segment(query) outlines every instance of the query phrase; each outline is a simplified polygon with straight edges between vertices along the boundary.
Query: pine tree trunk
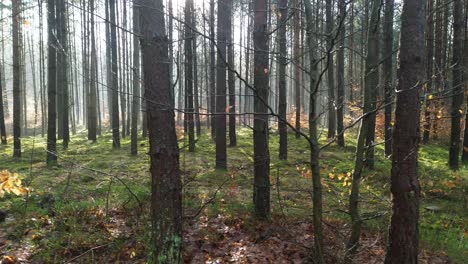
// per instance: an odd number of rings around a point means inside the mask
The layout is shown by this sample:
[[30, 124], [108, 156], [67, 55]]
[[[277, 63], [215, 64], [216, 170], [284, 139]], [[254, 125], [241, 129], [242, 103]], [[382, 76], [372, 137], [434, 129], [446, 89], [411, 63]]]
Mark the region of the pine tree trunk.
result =
[[[301, 57], [300, 50], [300, 10], [299, 6], [300, 2], [299, 0], [295, 0], [294, 5], [295, 10], [294, 11], [294, 16], [293, 21], [294, 25], [293, 54], [294, 76], [294, 83], [295, 113], [295, 128], [297, 132], [301, 130], [300, 118], [301, 119], [301, 103], [300, 93], [301, 89], [300, 64], [300, 55]], [[300, 134], [296, 132], [296, 138], [300, 138]]]
[[339, 0], [338, 4], [339, 10], [339, 16], [338, 23], [343, 25], [339, 29], [339, 39], [338, 46], [339, 44], [339, 49], [337, 53], [337, 77], [338, 82], [337, 89], [336, 113], [337, 129], [337, 142], [338, 146], [343, 147], [345, 146], [344, 135], [344, 123], [344, 103], [345, 77], [345, 67], [344, 69], [345, 59], [344, 52], [346, 32], [345, 27], [345, 23], [340, 21], [345, 19], [346, 13], [346, 0]]
[[111, 69], [112, 81], [111, 85], [112, 93], [112, 124], [113, 148], [120, 148], [119, 115], [119, 99], [118, 74], [117, 43], [116, 27], [115, 4], [115, 0], [109, 0], [110, 12], [110, 31], [111, 35], [110, 39], [111, 45]]
[[232, 19], [233, 15], [232, 10], [233, 1], [231, 0], [229, 2], [230, 6], [231, 5], [228, 9], [232, 11], [228, 14], [229, 23], [228, 21], [229, 28], [228, 26], [227, 38], [228, 62], [229, 67], [228, 74], [228, 79], [229, 103], [228, 107], [230, 115], [228, 119], [229, 121], [229, 146], [233, 147], [237, 145], [236, 130], [236, 119], [235, 112], [236, 114], [235, 85], [235, 78], [233, 70], [235, 70], [234, 54], [233, 31]]
[[[138, 117], [140, 110], [140, 75], [139, 77], [140, 69], [140, 50], [139, 37], [135, 34], [133, 37], [133, 92], [132, 112], [131, 131], [131, 154], [135, 156], [138, 152]], [[133, 6], [133, 32], [140, 35], [140, 22], [139, 20], [140, 16], [139, 12], [140, 10], [134, 1]], [[173, 90], [171, 81], [170, 87], [170, 91], [174, 91]], [[173, 102], [173, 95], [171, 92], [171, 102]], [[170, 67], [171, 69], [172, 63]]]
[[268, 137], [269, 133], [268, 124], [268, 118], [269, 76], [269, 54], [267, 24], [267, 8], [265, 0], [255, 0], [253, 4], [254, 16], [253, 36], [254, 48], [254, 85], [255, 89], [254, 94], [254, 130], [253, 134], [254, 154], [254, 189], [253, 196], [255, 216], [261, 219], [268, 219], [270, 216], [270, 158], [268, 144]]
[[227, 169], [226, 138], [226, 87], [227, 41], [227, 37], [230, 19], [228, 17], [230, 13], [230, 0], [220, 0], [218, 3], [217, 36], [217, 64], [216, 87], [216, 120], [215, 124], [216, 148], [216, 168], [223, 169]]
[[365, 74], [364, 100], [363, 115], [357, 143], [355, 161], [352, 179], [351, 191], [349, 201], [349, 211], [352, 223], [351, 227], [352, 229], [347, 245], [346, 259], [349, 261], [359, 245], [358, 245], [360, 237], [362, 224], [359, 211], [359, 191], [363, 167], [365, 163], [364, 156], [366, 144], [371, 126], [372, 118], [375, 118], [375, 91], [378, 85], [378, 73], [377, 69], [379, 62], [378, 52], [376, 48], [378, 40], [377, 36], [378, 32], [378, 25], [380, 6], [380, 0], [373, 0], [372, 5], [371, 18], [369, 24], [370, 26], [368, 34], [367, 45], [368, 50], [366, 59]]
[[153, 251], [148, 263], [182, 263], [182, 201], [181, 192], [182, 188], [179, 167], [179, 152], [176, 135], [174, 115], [173, 110], [168, 110], [167, 105], [171, 105], [171, 84], [169, 77], [168, 39], [165, 30], [165, 24], [163, 11], [163, 2], [159, 0], [155, 1], [149, 0], [138, 0], [139, 6], [146, 7], [140, 9], [140, 18], [142, 38], [141, 42], [145, 89], [147, 103], [148, 127], [149, 132], [152, 186], [151, 210], [152, 214], [152, 240], [154, 244], [150, 247]]
[[385, 117], [384, 132], [384, 138], [385, 156], [388, 157], [392, 154], [391, 144], [392, 136], [391, 137], [392, 129], [391, 121], [392, 119], [392, 104], [393, 78], [393, 32], [394, 0], [385, 0], [385, 9], [383, 31], [384, 43], [382, 52], [384, 57], [383, 60], [383, 78], [382, 82], [384, 86], [384, 113]]
[[47, 134], [47, 163], [49, 166], [57, 164], [57, 158], [56, 151], [57, 153], [56, 140], [56, 124], [57, 126], [56, 113], [57, 110], [56, 105], [56, 73], [57, 75], [56, 68], [56, 54], [57, 52], [55, 48], [57, 46], [55, 34], [57, 28], [56, 25], [56, 15], [55, 10], [56, 0], [48, 0], [47, 4], [48, 22], [48, 41], [47, 45], [48, 49], [48, 69], [47, 74], [48, 82], [47, 80], [48, 89], [47, 93], [48, 103], [48, 118], [47, 125], [48, 123]]
[[451, 64], [453, 68], [452, 73], [453, 80], [451, 113], [451, 133], [450, 140], [449, 161], [449, 165], [452, 170], [459, 170], [459, 159], [461, 140], [460, 141], [461, 121], [462, 113], [463, 111], [462, 106], [464, 98], [463, 66], [463, 53], [464, 29], [464, 25], [465, 23], [463, 13], [463, 5], [462, 0], [453, 0], [453, 45], [452, 62]]
[[[5, 145], [7, 144], [6, 131], [5, 121], [4, 108], [4, 103], [6, 95], [3, 94], [4, 89], [3, 88], [3, 84], [0, 80], [0, 137], [1, 144]], [[3, 76], [1, 70], [0, 73], [0, 79], [1, 80]]]
[[91, 36], [90, 40], [91, 44], [91, 55], [90, 76], [89, 91], [88, 112], [87, 110], [88, 116], [88, 139], [96, 143], [97, 137], [97, 89], [96, 85], [97, 81], [95, 71], [96, 73], [96, 45], [94, 23], [95, 25], [94, 14], [95, 7], [94, 4], [94, 0], [90, 0], [89, 2], [90, 18], [90, 22]]
[[[335, 99], [335, 87], [334, 64], [333, 53], [331, 53], [329, 57], [327, 62], [328, 88], [328, 138], [330, 139], [335, 137], [336, 125]], [[327, 45], [327, 51], [332, 49], [334, 35], [333, 24], [333, 0], [326, 0], [326, 23]]]
[[21, 56], [20, 45], [20, 25], [21, 17], [20, 19], [21, 9], [21, 0], [12, 0], [12, 15], [13, 49], [13, 132], [14, 144], [13, 157], [21, 157], [21, 105], [20, 101], [21, 93], [21, 69], [20, 60]]
[[[465, 2], [465, 31], [464, 52], [464, 79], [465, 91], [468, 90], [468, 2]], [[464, 136], [463, 143], [462, 158], [461, 158], [464, 163], [468, 163], [468, 98], [465, 98], [466, 102], [465, 115], [465, 123]]]
[[192, 0], [186, 0], [185, 5], [185, 26], [184, 30], [185, 38], [185, 76], [186, 100], [187, 104], [185, 108], [186, 112], [185, 114], [188, 127], [189, 148], [189, 152], [195, 152], [194, 117], [194, 104], [193, 81], [193, 60], [192, 43], [193, 39], [192, 26], [192, 19], [193, 5]]
[[324, 241], [322, 222], [322, 209], [323, 205], [322, 198], [322, 187], [320, 174], [319, 153], [319, 134], [317, 133], [318, 121], [318, 116], [317, 112], [318, 104], [318, 91], [319, 87], [318, 72], [319, 61], [317, 58], [317, 52], [318, 42], [315, 32], [317, 32], [317, 23], [314, 23], [312, 8], [310, 1], [304, 1], [307, 29], [307, 45], [309, 49], [310, 77], [309, 88], [310, 92], [309, 105], [309, 122], [310, 154], [310, 163], [312, 175], [313, 201], [313, 215], [314, 237], [314, 262], [320, 264], [325, 263], [323, 253]]
[[216, 116], [212, 114], [216, 112], [216, 108], [216, 78], [215, 71], [216, 67], [215, 63], [215, 46], [213, 42], [215, 39], [215, 16], [214, 12], [215, 8], [215, 4], [214, 0], [210, 0], [210, 39], [211, 37], [210, 46], [210, 66], [211, 64], [210, 71], [210, 105], [211, 121], [212, 125], [211, 134], [212, 138], [215, 139], [217, 125]]
[[385, 263], [412, 263], [416, 264], [418, 256], [418, 232], [420, 187], [418, 177], [418, 150], [420, 123], [420, 92], [425, 79], [425, 47], [424, 43], [425, 1], [421, 0], [404, 0], [401, 17], [401, 27], [399, 63], [397, 74], [397, 85], [396, 89], [397, 101], [395, 115], [395, 129], [393, 135], [393, 147], [391, 181], [391, 188], [393, 204], [393, 212], [390, 225], [389, 238]]
[[278, 23], [277, 27], [279, 28], [278, 32], [279, 50], [278, 62], [279, 78], [278, 86], [279, 94], [278, 112], [280, 119], [278, 124], [279, 136], [280, 136], [279, 143], [279, 160], [286, 160], [288, 155], [288, 148], [287, 127], [286, 123], [287, 117], [287, 98], [286, 100], [287, 93], [286, 82], [287, 50], [286, 27], [288, 12], [288, 0], [279, 0], [278, 5], [279, 10], [277, 19]]

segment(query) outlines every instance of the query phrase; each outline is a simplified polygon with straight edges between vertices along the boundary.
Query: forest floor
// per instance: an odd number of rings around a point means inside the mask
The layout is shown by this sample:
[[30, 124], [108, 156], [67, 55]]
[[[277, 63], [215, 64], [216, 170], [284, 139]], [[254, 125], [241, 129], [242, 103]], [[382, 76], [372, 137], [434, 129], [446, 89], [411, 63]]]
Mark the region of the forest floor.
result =
[[[149, 250], [149, 216], [150, 184], [148, 148], [147, 140], [140, 139], [138, 156], [130, 156], [129, 138], [123, 138], [121, 150], [113, 150], [110, 134], [105, 134], [94, 144], [87, 141], [85, 131], [73, 136], [68, 150], [60, 151], [59, 166], [48, 168], [45, 163], [45, 138], [22, 138], [23, 158], [18, 160], [12, 158], [12, 145], [0, 146], [0, 169], [18, 173], [31, 191], [27, 197], [6, 196], [0, 199], [0, 209], [8, 211], [6, 222], [0, 224], [0, 259], [7, 263], [144, 263]], [[313, 263], [313, 230], [311, 218], [311, 174], [308, 166], [309, 154], [307, 141], [289, 135], [289, 161], [278, 161], [278, 138], [274, 132], [270, 137], [272, 218], [270, 223], [257, 222], [252, 216], [253, 149], [252, 132], [241, 128], [238, 132], [238, 147], [228, 147], [228, 171], [214, 170], [215, 145], [206, 132], [198, 139], [195, 153], [189, 153], [186, 148], [181, 149], [180, 162], [183, 180], [184, 230], [184, 259], [186, 263]], [[420, 227], [421, 263], [464, 263], [468, 255], [467, 203], [468, 181], [468, 165], [457, 172], [450, 171], [447, 166], [448, 152], [446, 144], [433, 144], [420, 147], [419, 164], [422, 192]], [[346, 139], [348, 147], [342, 149], [332, 145], [321, 152], [320, 160], [322, 181], [324, 188], [324, 222], [327, 263], [338, 263], [342, 258], [349, 231], [350, 220], [347, 212], [348, 198], [355, 146], [355, 135], [348, 135]], [[389, 181], [391, 162], [383, 156], [382, 145], [377, 145], [375, 171], [366, 170], [362, 181], [360, 207], [364, 222], [361, 246], [355, 258], [356, 263], [381, 263], [384, 257], [391, 202]]]

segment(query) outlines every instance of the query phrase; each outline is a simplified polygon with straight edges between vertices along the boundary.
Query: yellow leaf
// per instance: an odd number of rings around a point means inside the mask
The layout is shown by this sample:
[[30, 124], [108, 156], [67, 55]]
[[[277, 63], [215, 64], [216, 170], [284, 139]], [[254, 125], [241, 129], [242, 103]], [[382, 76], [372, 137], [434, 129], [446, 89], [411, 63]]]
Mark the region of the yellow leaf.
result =
[[433, 95], [431, 94], [429, 95], [428, 96], [427, 98], [430, 100], [433, 99]]
[[336, 176], [332, 173], [330, 173], [328, 174], [329, 178], [334, 179], [335, 177]]

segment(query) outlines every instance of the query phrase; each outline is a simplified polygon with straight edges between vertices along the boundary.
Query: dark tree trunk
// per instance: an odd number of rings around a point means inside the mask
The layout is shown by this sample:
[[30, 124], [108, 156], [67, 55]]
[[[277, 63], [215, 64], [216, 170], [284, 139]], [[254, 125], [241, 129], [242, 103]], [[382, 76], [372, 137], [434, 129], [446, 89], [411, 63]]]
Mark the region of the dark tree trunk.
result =
[[20, 101], [21, 91], [21, 74], [20, 59], [21, 55], [20, 46], [20, 26], [21, 0], [12, 0], [12, 14], [13, 48], [13, 132], [14, 144], [13, 157], [21, 157], [21, 105]]
[[48, 20], [48, 74], [48, 89], [47, 93], [48, 103], [48, 115], [47, 142], [47, 165], [53, 165], [57, 164], [57, 158], [56, 154], [57, 150], [56, 145], [56, 123], [57, 125], [56, 116], [56, 70], [56, 51], [55, 47], [57, 46], [55, 34], [56, 30], [55, 0], [48, 0], [47, 4]]
[[310, 69], [310, 78], [309, 87], [310, 91], [309, 106], [309, 122], [310, 154], [310, 163], [312, 175], [313, 201], [313, 215], [314, 237], [314, 261], [320, 264], [324, 263], [323, 250], [324, 243], [323, 238], [322, 215], [322, 208], [323, 204], [322, 199], [322, 187], [320, 174], [319, 153], [319, 134], [317, 133], [318, 121], [317, 106], [318, 90], [320, 81], [318, 79], [318, 67], [319, 61], [317, 58], [317, 51], [318, 44], [316, 32], [316, 26], [310, 1], [305, 1], [304, 3], [307, 26], [307, 45], [310, 51], [309, 55]]
[[345, 27], [345, 23], [341, 23], [341, 20], [344, 20], [346, 15], [346, 0], [339, 0], [338, 4], [339, 10], [339, 16], [338, 23], [343, 25], [339, 29], [339, 49], [337, 53], [337, 75], [338, 77], [336, 109], [337, 133], [337, 142], [338, 146], [343, 147], [345, 146], [344, 135], [344, 123], [344, 103], [345, 77], [345, 68], [344, 70], [345, 59], [344, 52], [346, 32]]
[[366, 79], [370, 74], [373, 82], [371, 89], [369, 87], [370, 107], [367, 111], [365, 109], [364, 113], [369, 113], [370, 122], [369, 125], [366, 140], [366, 147], [365, 166], [372, 170], [374, 169], [375, 137], [377, 98], [379, 83], [379, 52], [380, 14], [382, 2], [380, 1], [373, 1], [372, 6], [372, 12], [377, 12], [371, 14], [371, 20], [369, 23], [368, 36], [367, 56], [370, 57], [371, 65], [371, 69], [366, 68]]
[[254, 130], [253, 134], [254, 152], [254, 189], [253, 196], [255, 216], [261, 219], [268, 219], [270, 216], [270, 159], [268, 143], [268, 137], [269, 133], [268, 124], [268, 117], [269, 77], [269, 51], [268, 42], [267, 21], [268, 9], [265, 0], [255, 0], [253, 4], [254, 16], [253, 38], [254, 46], [254, 85], [255, 89], [254, 94]]
[[236, 114], [235, 85], [235, 78], [233, 70], [235, 66], [234, 57], [234, 49], [232, 25], [232, 16], [233, 18], [232, 10], [233, 0], [229, 1], [230, 6], [229, 9], [231, 11], [228, 15], [229, 22], [228, 23], [229, 25], [227, 35], [228, 63], [229, 67], [228, 76], [229, 103], [228, 107], [230, 115], [229, 116], [229, 146], [233, 147], [237, 145], [236, 132], [236, 119], [235, 112]]
[[288, 0], [279, 0], [278, 5], [279, 11], [277, 19], [278, 23], [277, 27], [279, 28], [278, 32], [279, 46], [278, 67], [279, 73], [279, 81], [278, 85], [279, 95], [278, 112], [280, 119], [278, 124], [279, 136], [280, 136], [279, 143], [279, 159], [286, 160], [288, 155], [287, 124], [286, 125], [287, 115], [287, 93], [286, 82], [287, 50], [286, 27], [288, 11]]
[[192, 26], [192, 19], [193, 5], [192, 0], [186, 0], [185, 5], [185, 26], [184, 30], [185, 36], [185, 78], [186, 100], [187, 104], [185, 108], [186, 112], [185, 115], [187, 119], [189, 144], [189, 151], [194, 153], [195, 149], [195, 143], [194, 120], [194, 111], [193, 76], [193, 60], [192, 43], [193, 39]]
[[[327, 73], [328, 77], [328, 138], [335, 138], [336, 124], [335, 99], [335, 86], [334, 65], [333, 52], [328, 59]], [[334, 35], [333, 31], [333, 0], [326, 0], [326, 23], [327, 45], [327, 49], [330, 50], [332, 45]]]
[[115, 0], [109, 0], [110, 12], [110, 28], [111, 54], [111, 69], [112, 81], [111, 85], [112, 95], [112, 128], [113, 144], [113, 148], [120, 148], [119, 115], [119, 103], [118, 101], [119, 97], [118, 90], [119, 92], [118, 81], [118, 70], [117, 47], [116, 22], [115, 7]]
[[61, 96], [60, 94], [61, 107], [58, 111], [62, 113], [62, 119], [61, 124], [63, 141], [62, 142], [63, 148], [67, 150], [70, 138], [69, 125], [69, 102], [68, 65], [68, 32], [67, 23], [68, 15], [65, 0], [59, 0], [57, 8], [58, 13], [57, 14], [59, 21], [59, 33], [58, 33], [60, 44], [59, 43], [60, 49], [58, 60], [59, 74], [62, 76], [57, 76], [58, 80], [58, 83], [61, 87]]
[[364, 103], [363, 112], [363, 116], [357, 142], [355, 161], [352, 177], [352, 183], [349, 201], [349, 210], [352, 223], [350, 236], [347, 245], [347, 251], [346, 258], [349, 260], [357, 249], [360, 237], [362, 223], [359, 211], [359, 191], [363, 167], [365, 163], [364, 156], [366, 145], [366, 141], [372, 126], [372, 118], [375, 118], [375, 91], [378, 85], [378, 73], [377, 69], [379, 61], [377, 47], [378, 37], [377, 39], [378, 29], [378, 25], [380, 5], [380, 0], [373, 0], [372, 7], [371, 18], [369, 23], [370, 27], [368, 33], [367, 48], [368, 48], [366, 60], [365, 71]]
[[[216, 67], [215, 63], [215, 47], [214, 43], [215, 37], [215, 28], [214, 24], [215, 18], [214, 9], [215, 11], [215, 5], [214, 0], [210, 0], [210, 37], [212, 41], [210, 41], [210, 88], [209, 86], [210, 92], [210, 113], [212, 114], [216, 112], [216, 99], [215, 93], [216, 95], [216, 78], [215, 71]], [[215, 115], [211, 115], [211, 125], [212, 123], [211, 135], [214, 140], [216, 133], [216, 128], [217, 124]]]
[[404, 0], [401, 18], [401, 28], [399, 62], [397, 74], [397, 85], [396, 89], [397, 99], [395, 118], [395, 129], [393, 135], [393, 147], [391, 181], [391, 190], [393, 197], [393, 212], [391, 220], [388, 245], [385, 263], [417, 263], [418, 253], [418, 238], [419, 204], [420, 187], [418, 177], [418, 152], [420, 116], [420, 91], [425, 79], [425, 58], [424, 31], [425, 9], [423, 0]]
[[5, 123], [4, 106], [4, 101], [6, 101], [4, 97], [5, 96], [6, 98], [6, 93], [4, 96], [3, 92], [4, 90], [2, 81], [1, 81], [3, 77], [2, 72], [0, 69], [0, 138], [1, 144], [5, 145], [7, 144], [6, 131]]
[[[131, 126], [131, 155], [137, 155], [138, 151], [138, 116], [140, 112], [140, 47], [139, 40], [138, 36], [134, 35], [133, 38], [133, 89], [132, 115]], [[140, 24], [139, 17], [140, 19], [139, 9], [134, 2], [133, 4], [133, 30], [136, 34], [140, 34], [139, 25]], [[171, 92], [171, 102], [173, 102], [173, 96]], [[172, 82], [171, 84], [171, 91], [172, 89]]]
[[89, 91], [88, 112], [87, 110], [88, 116], [88, 139], [96, 143], [97, 137], [97, 100], [96, 73], [95, 75], [97, 65], [96, 64], [96, 45], [94, 25], [94, 11], [95, 9], [94, 4], [94, 0], [89, 0], [89, 8], [91, 13], [90, 17], [91, 39], [91, 52], [90, 75]]
[[391, 123], [392, 117], [392, 106], [393, 76], [393, 32], [394, 0], [385, 0], [385, 4], [383, 32], [384, 42], [383, 49], [382, 53], [384, 57], [383, 60], [383, 78], [382, 82], [384, 86], [384, 105], [385, 103], [384, 112], [385, 117], [384, 132], [384, 138], [385, 156], [389, 157], [392, 153], [391, 144], [391, 139], [392, 127]]
[[230, 13], [230, 0], [220, 0], [218, 3], [217, 36], [217, 64], [216, 87], [216, 116], [215, 120], [216, 152], [216, 168], [225, 169], [227, 168], [226, 140], [226, 77], [227, 52], [226, 54], [227, 46], [227, 36], [230, 20], [228, 17]]
[[[300, 101], [301, 103], [300, 93], [301, 89], [300, 66], [300, 33], [300, 0], [294, 0], [294, 16], [293, 20], [294, 28], [293, 35], [294, 33], [293, 46], [293, 54], [294, 76], [294, 90], [295, 112], [295, 128], [297, 132], [299, 132], [301, 128], [300, 118], [301, 114], [301, 106]], [[300, 137], [299, 133], [296, 133], [296, 138]]]
[[[468, 82], [468, 2], [465, 2], [465, 32], [464, 53], [464, 75], [465, 89], [468, 90], [468, 86], [467, 88]], [[464, 100], [466, 100], [465, 121], [464, 137], [463, 142], [462, 161], [467, 164], [468, 160], [468, 109], [468, 98]]]
[[427, 82], [425, 91], [426, 95], [426, 100], [424, 118], [424, 128], [422, 142], [423, 144], [427, 144], [430, 138], [431, 118], [431, 105], [432, 105], [430, 96], [433, 91], [432, 86], [433, 67], [434, 45], [434, 11], [434, 0], [427, 0], [427, 9], [426, 32], [426, 46], [427, 50], [426, 63], [426, 70]]
[[463, 5], [462, 0], [453, 0], [453, 47], [452, 64], [453, 70], [452, 74], [453, 80], [452, 98], [451, 121], [450, 152], [449, 150], [449, 165], [452, 170], [459, 170], [459, 158], [461, 141], [460, 138], [461, 128], [462, 106], [464, 98], [463, 67], [463, 52], [464, 30], [464, 25], [465, 23], [463, 13]]
[[140, 8], [140, 17], [142, 40], [141, 39], [146, 102], [149, 135], [152, 183], [152, 195], [151, 199], [152, 223], [153, 228], [152, 233], [152, 258], [149, 263], [182, 263], [182, 201], [181, 192], [182, 188], [179, 167], [179, 152], [176, 135], [174, 115], [174, 111], [170, 108], [171, 102], [171, 87], [169, 76], [168, 39], [165, 30], [164, 14], [160, 12], [163, 8], [163, 2], [159, 0], [155, 1], [149, 0], [138, 0], [139, 5], [146, 8]]

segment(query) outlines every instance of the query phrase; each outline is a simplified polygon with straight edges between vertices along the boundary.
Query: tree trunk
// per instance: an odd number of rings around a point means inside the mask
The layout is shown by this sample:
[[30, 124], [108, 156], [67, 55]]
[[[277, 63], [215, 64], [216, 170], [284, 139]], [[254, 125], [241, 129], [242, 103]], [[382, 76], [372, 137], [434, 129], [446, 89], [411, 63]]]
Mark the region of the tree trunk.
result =
[[235, 112], [236, 114], [235, 85], [235, 78], [233, 70], [235, 70], [234, 53], [233, 32], [232, 27], [233, 29], [232, 21], [233, 13], [232, 15], [233, 0], [229, 1], [230, 6], [229, 9], [231, 11], [228, 15], [229, 22], [228, 23], [229, 25], [227, 35], [228, 63], [229, 67], [228, 74], [228, 79], [229, 103], [228, 107], [230, 115], [229, 116], [229, 146], [233, 147], [237, 145], [236, 132], [236, 119]]
[[215, 11], [215, 5], [214, 0], [210, 0], [210, 39], [211, 37], [210, 46], [210, 66], [211, 64], [210, 71], [210, 104], [211, 122], [212, 126], [211, 131], [211, 135], [214, 140], [216, 133], [216, 128], [217, 124], [215, 115], [213, 115], [216, 111], [216, 81], [215, 68], [216, 70], [215, 59], [215, 47], [214, 43], [215, 37], [215, 28], [214, 24], [215, 18], [214, 9]]
[[323, 250], [323, 243], [322, 210], [322, 187], [320, 174], [319, 153], [319, 145], [317, 129], [318, 123], [317, 105], [318, 91], [320, 81], [318, 79], [318, 67], [319, 61], [317, 58], [317, 51], [318, 43], [316, 37], [316, 26], [314, 22], [315, 20], [313, 16], [312, 7], [310, 1], [305, 1], [305, 12], [307, 23], [307, 45], [309, 49], [310, 73], [310, 80], [309, 84], [310, 94], [309, 119], [310, 155], [310, 162], [312, 175], [313, 201], [313, 215], [314, 237], [314, 251], [315, 249], [314, 261], [319, 264], [324, 263]]
[[393, 197], [393, 212], [390, 225], [389, 238], [385, 263], [417, 263], [418, 253], [418, 232], [420, 187], [418, 177], [418, 152], [420, 116], [420, 91], [425, 79], [425, 58], [424, 31], [425, 9], [423, 0], [404, 0], [401, 17], [401, 32], [400, 41], [399, 64], [397, 75], [398, 80], [396, 89], [397, 99], [395, 118], [395, 129], [393, 135], [393, 147], [391, 181], [391, 190]]
[[5, 145], [7, 144], [6, 131], [5, 122], [4, 107], [4, 103], [6, 95], [6, 94], [4, 96], [3, 92], [4, 91], [3, 84], [1, 80], [3, 76], [1, 70], [0, 71], [0, 138], [1, 144]]
[[288, 149], [287, 126], [286, 122], [287, 118], [287, 90], [286, 86], [287, 46], [286, 32], [288, 11], [288, 0], [279, 0], [278, 5], [279, 13], [278, 11], [277, 25], [278, 29], [279, 52], [278, 61], [279, 81], [278, 85], [279, 95], [278, 112], [280, 119], [278, 124], [279, 136], [280, 136], [279, 143], [279, 160], [286, 160], [288, 155]]
[[463, 67], [463, 52], [464, 28], [465, 23], [463, 13], [463, 5], [462, 0], [453, 0], [453, 47], [452, 64], [453, 70], [452, 74], [453, 80], [452, 98], [451, 121], [451, 133], [450, 140], [449, 161], [449, 165], [452, 170], [459, 170], [459, 159], [461, 140], [460, 141], [461, 119], [463, 111], [462, 106], [464, 98]]
[[193, 62], [192, 43], [193, 39], [192, 26], [192, 19], [193, 5], [192, 0], [186, 0], [185, 5], [185, 26], [184, 30], [185, 38], [185, 82], [187, 106], [185, 108], [186, 112], [185, 115], [187, 119], [189, 144], [189, 152], [194, 152], [195, 150], [194, 118], [194, 108], [193, 79]]
[[49, 166], [57, 164], [57, 158], [56, 151], [57, 153], [56, 142], [56, 127], [57, 123], [56, 116], [56, 69], [56, 51], [55, 47], [57, 46], [55, 34], [56, 30], [56, 17], [55, 10], [56, 0], [48, 0], [47, 4], [48, 22], [48, 46], [48, 69], [47, 73], [48, 75], [48, 79], [47, 83], [48, 87], [47, 95], [48, 101], [48, 118], [47, 125], [48, 123], [47, 134], [47, 163]]
[[[330, 139], [335, 137], [336, 125], [335, 100], [335, 90], [334, 92], [335, 87], [334, 64], [333, 54], [332, 52], [328, 59], [327, 71], [328, 77], [328, 138]], [[333, 0], [326, 0], [326, 23], [327, 45], [326, 49], [330, 50], [332, 49], [334, 33], [333, 26], [333, 19], [332, 15], [333, 9]]]
[[[468, 90], [468, 4], [466, 1], [465, 3], [465, 31], [464, 52], [464, 79], [465, 91]], [[468, 98], [466, 98], [465, 119], [465, 123], [464, 136], [463, 143], [462, 160], [465, 164], [466, 163], [468, 162]]]
[[380, 4], [380, 0], [373, 0], [370, 23], [369, 22], [370, 27], [368, 33], [367, 46], [368, 50], [366, 59], [365, 72], [364, 103], [362, 120], [358, 138], [354, 168], [352, 179], [351, 191], [349, 201], [349, 211], [352, 223], [352, 230], [347, 245], [346, 257], [349, 261], [356, 249], [357, 249], [360, 237], [362, 223], [360, 218], [358, 202], [359, 202], [359, 188], [361, 180], [362, 172], [364, 165], [364, 157], [366, 142], [371, 126], [372, 118], [375, 118], [375, 91], [378, 85], [378, 73], [377, 69], [379, 62], [378, 53], [376, 48], [378, 40], [377, 36], [379, 27], [378, 26]]
[[116, 26], [115, 3], [116, 0], [109, 0], [110, 12], [110, 29], [111, 38], [110, 36], [111, 48], [111, 69], [112, 81], [111, 85], [112, 93], [112, 124], [113, 148], [120, 148], [119, 115], [119, 99], [118, 74], [117, 43]]
[[431, 107], [432, 105], [430, 96], [433, 91], [432, 86], [433, 67], [434, 45], [434, 11], [434, 0], [427, 0], [427, 9], [426, 32], [426, 46], [427, 50], [426, 63], [426, 70], [427, 82], [425, 91], [426, 95], [425, 98], [426, 100], [424, 118], [424, 126], [422, 142], [423, 144], [427, 144], [430, 138], [431, 118]]
[[345, 27], [345, 23], [340, 21], [345, 19], [346, 13], [346, 0], [339, 0], [338, 4], [339, 10], [339, 16], [338, 23], [343, 25], [339, 29], [339, 49], [337, 53], [337, 75], [338, 77], [336, 110], [337, 130], [337, 142], [338, 146], [343, 147], [345, 146], [344, 135], [344, 126], [343, 122], [344, 116], [344, 103], [345, 77], [345, 71], [344, 67], [345, 61], [344, 51], [345, 43], [346, 32]]
[[[294, 27], [293, 52], [294, 77], [294, 84], [295, 114], [295, 127], [296, 131], [300, 131], [301, 127], [300, 121], [301, 111], [300, 97], [301, 85], [300, 70], [301, 72], [300, 65], [300, 32], [300, 0], [294, 0], [294, 16], [293, 21]], [[300, 133], [296, 133], [296, 138], [300, 137]]]
[[390, 156], [392, 152], [391, 145], [391, 139], [392, 127], [391, 123], [392, 117], [392, 104], [393, 78], [393, 32], [394, 0], [385, 0], [385, 4], [383, 32], [384, 42], [383, 49], [382, 53], [384, 57], [383, 60], [383, 78], [382, 82], [384, 86], [384, 113], [385, 117], [384, 132], [384, 138], [385, 142], [384, 144], [385, 150], [384, 150], [386, 158]]
[[270, 159], [268, 143], [268, 137], [269, 133], [268, 124], [268, 108], [269, 86], [268, 82], [269, 78], [269, 54], [267, 24], [267, 8], [265, 0], [255, 0], [253, 9], [254, 11], [254, 28], [253, 32], [254, 50], [254, 85], [255, 89], [254, 94], [254, 130], [253, 134], [254, 154], [254, 189], [253, 196], [255, 216], [261, 219], [268, 219], [270, 216]]
[[91, 15], [90, 14], [91, 42], [91, 55], [90, 80], [89, 91], [88, 112], [87, 110], [88, 116], [88, 139], [96, 143], [97, 137], [97, 105], [96, 107], [97, 102], [96, 73], [95, 75], [97, 65], [96, 64], [96, 45], [94, 25], [94, 11], [95, 9], [94, 4], [94, 0], [89, 0], [89, 7]]
[[182, 263], [182, 199], [181, 192], [182, 188], [179, 167], [179, 152], [176, 135], [174, 115], [174, 111], [168, 107], [171, 103], [171, 85], [169, 77], [168, 39], [166, 35], [162, 1], [138, 0], [139, 6], [146, 7], [140, 9], [140, 18], [142, 38], [141, 42], [144, 77], [149, 134], [152, 183], [152, 190], [151, 205], [153, 230], [152, 231], [152, 258], [148, 263]]
[[[140, 34], [139, 20], [140, 16], [138, 7], [134, 1], [133, 6], [133, 31], [138, 35], [133, 35], [133, 92], [132, 112], [131, 129], [131, 154], [135, 156], [138, 152], [138, 117], [140, 110], [140, 52], [139, 39], [138, 34]], [[171, 102], [173, 102], [173, 95], [171, 91]], [[172, 81], [170, 89], [172, 92]]]
[[14, 144], [13, 157], [21, 157], [21, 105], [20, 101], [21, 91], [21, 80], [20, 59], [21, 55], [20, 48], [20, 24], [21, 20], [20, 16], [21, 10], [21, 0], [12, 0], [12, 14], [13, 50], [13, 132]]
[[220, 0], [218, 3], [217, 36], [217, 60], [216, 91], [216, 120], [215, 124], [216, 146], [216, 168], [223, 169], [227, 169], [226, 144], [226, 76], [227, 52], [226, 54], [227, 46], [227, 37], [230, 19], [227, 17], [231, 14], [230, 5], [230, 0]]

